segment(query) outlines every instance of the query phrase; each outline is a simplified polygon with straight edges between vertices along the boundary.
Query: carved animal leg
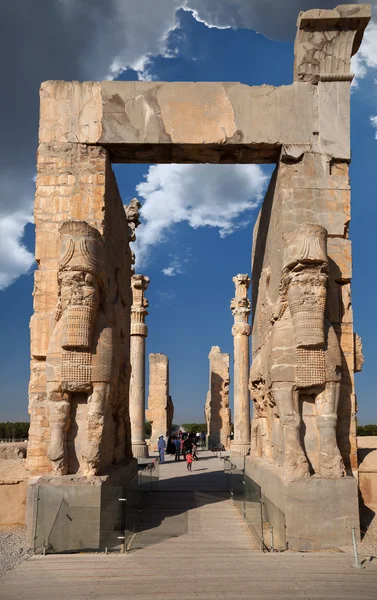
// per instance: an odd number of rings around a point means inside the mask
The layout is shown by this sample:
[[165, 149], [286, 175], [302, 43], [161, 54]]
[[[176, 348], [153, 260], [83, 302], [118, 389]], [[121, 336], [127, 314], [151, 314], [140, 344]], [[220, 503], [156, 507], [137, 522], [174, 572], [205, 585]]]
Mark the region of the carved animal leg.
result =
[[256, 457], [260, 457], [259, 447], [258, 440], [259, 419], [255, 417], [253, 417], [251, 424], [251, 449], [250, 453], [251, 455]]
[[106, 383], [93, 383], [93, 393], [88, 398], [88, 438], [86, 448], [83, 457], [86, 463], [86, 470], [85, 475], [90, 476], [98, 474], [100, 466], [100, 447], [103, 435], [103, 429], [104, 425], [105, 413], [110, 395], [110, 384]]
[[319, 434], [320, 445], [319, 466], [319, 473], [322, 477], [329, 478], [338, 478], [345, 475], [345, 470], [342, 458], [337, 443], [336, 437], [337, 413], [340, 390], [340, 383], [336, 382], [328, 382], [324, 391], [316, 397], [317, 416], [316, 421]]
[[70, 404], [67, 394], [62, 394], [61, 390], [57, 383], [52, 384], [47, 384], [47, 391], [49, 403], [49, 415], [51, 436], [48, 451], [48, 457], [52, 464], [53, 473], [56, 475], [66, 475], [68, 468], [66, 441], [67, 432], [70, 425]]
[[298, 394], [294, 389], [293, 385], [278, 384], [273, 386], [273, 396], [277, 407], [281, 422], [284, 439], [284, 467], [288, 478], [305, 477], [309, 477], [309, 467], [300, 440], [300, 426], [301, 420], [298, 411]]

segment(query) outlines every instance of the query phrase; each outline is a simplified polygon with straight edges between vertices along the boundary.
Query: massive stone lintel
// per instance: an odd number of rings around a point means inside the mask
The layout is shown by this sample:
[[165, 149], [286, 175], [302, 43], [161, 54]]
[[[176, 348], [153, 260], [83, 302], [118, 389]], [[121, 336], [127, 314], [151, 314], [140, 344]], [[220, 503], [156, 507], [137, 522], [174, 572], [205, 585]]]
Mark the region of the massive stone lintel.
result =
[[169, 361], [167, 356], [159, 353], [149, 354], [149, 384], [148, 409], [146, 412], [146, 418], [151, 422], [152, 428], [150, 443], [150, 447], [152, 451], [156, 451], [159, 437], [169, 435], [171, 429], [174, 411], [174, 407], [169, 392]]
[[229, 448], [230, 444], [231, 428], [231, 414], [229, 406], [229, 385], [230, 381], [229, 374], [229, 354], [222, 353], [218, 346], [213, 346], [209, 354], [209, 392], [208, 390], [205, 406], [205, 414], [207, 429], [208, 442], [209, 448], [222, 444], [225, 448]]

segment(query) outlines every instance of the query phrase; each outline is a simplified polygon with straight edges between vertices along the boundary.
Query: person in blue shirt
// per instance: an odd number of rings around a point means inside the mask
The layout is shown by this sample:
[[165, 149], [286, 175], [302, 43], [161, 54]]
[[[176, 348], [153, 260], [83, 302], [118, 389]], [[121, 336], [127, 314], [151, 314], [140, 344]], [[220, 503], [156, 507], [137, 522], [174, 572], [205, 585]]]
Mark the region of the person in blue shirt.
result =
[[163, 436], [160, 436], [159, 439], [158, 444], [159, 460], [160, 464], [164, 464], [164, 460], [165, 454], [166, 443]]
[[174, 439], [175, 451], [175, 461], [180, 461], [180, 446], [181, 444], [180, 439], [176, 438], [178, 439]]

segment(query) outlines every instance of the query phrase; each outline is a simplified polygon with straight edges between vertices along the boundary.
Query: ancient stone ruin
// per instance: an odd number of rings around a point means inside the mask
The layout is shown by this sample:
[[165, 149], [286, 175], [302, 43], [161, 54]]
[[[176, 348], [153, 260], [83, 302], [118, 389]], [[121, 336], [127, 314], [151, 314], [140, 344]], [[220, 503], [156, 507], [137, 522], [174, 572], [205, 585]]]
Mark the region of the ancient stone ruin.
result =
[[158, 440], [161, 435], [165, 437], [170, 434], [174, 412], [174, 408], [172, 400], [169, 394], [169, 361], [167, 355], [156, 353], [149, 355], [149, 384], [148, 409], [146, 412], [146, 418], [151, 422], [152, 428], [150, 443], [150, 447], [153, 451], [157, 451], [157, 446]]
[[135, 458], [143, 458], [148, 456], [148, 449], [145, 440], [145, 341], [148, 334], [148, 329], [145, 323], [145, 318], [148, 314], [147, 308], [148, 302], [144, 295], [149, 283], [149, 278], [141, 274], [133, 275], [131, 283], [132, 289], [131, 326], [130, 355], [131, 367], [130, 390], [130, 399], [129, 403], [130, 409], [131, 433], [132, 441], [132, 452]]
[[251, 305], [248, 295], [248, 289], [250, 285], [250, 279], [248, 275], [244, 274], [238, 274], [233, 280], [235, 287], [235, 296], [231, 302], [231, 310], [234, 317], [234, 324], [232, 328], [232, 333], [234, 340], [234, 375], [233, 379], [234, 393], [234, 434], [231, 446], [232, 452], [243, 456], [247, 455], [250, 449], [250, 399], [248, 386], [249, 372], [249, 337], [251, 332], [251, 328], [248, 322]]
[[[355, 372], [362, 367], [361, 344], [354, 332], [351, 298], [352, 255], [349, 234], [350, 210], [350, 59], [357, 52], [370, 17], [370, 5], [341, 5], [333, 10], [312, 10], [299, 14], [295, 46], [294, 81], [291, 85], [252, 87], [238, 83], [181, 83], [121, 81], [79, 82], [48, 81], [42, 84], [35, 211], [37, 263], [31, 326], [30, 433], [28, 463], [30, 475], [63, 478], [67, 475], [84, 477], [110, 476], [114, 466], [132, 463], [129, 393], [131, 368], [130, 339], [144, 334], [131, 332], [132, 276], [133, 256], [129, 246], [138, 223], [138, 201], [124, 210], [110, 163], [134, 163], [273, 163], [277, 164], [254, 231], [252, 270], [252, 361], [250, 384], [253, 412], [251, 441], [249, 435], [245, 361], [248, 339], [246, 280], [236, 280], [234, 340], [237, 381], [234, 450], [243, 455], [250, 442], [252, 455], [245, 459], [246, 473], [260, 488], [271, 524], [283, 513], [289, 546], [301, 550], [348, 544], [350, 526], [358, 528]], [[217, 384], [211, 385], [206, 410], [210, 431], [216, 422], [215, 441], [227, 442], [231, 429], [226, 393], [229, 377], [225, 359]], [[161, 407], [154, 409], [154, 391], [150, 396], [149, 417], [154, 423], [153, 445], [157, 435], [166, 435], [172, 415], [167, 380], [167, 357], [161, 361]], [[139, 428], [142, 403], [142, 393], [132, 409], [137, 405]], [[151, 373], [158, 369], [159, 358], [151, 360]], [[213, 398], [220, 398], [215, 418]], [[216, 348], [209, 359], [224, 355]], [[134, 441], [142, 444], [141, 430]]]
[[208, 448], [216, 447], [221, 443], [225, 448], [229, 448], [231, 431], [231, 414], [229, 406], [229, 385], [230, 381], [229, 372], [229, 354], [223, 353], [218, 346], [213, 346], [209, 354], [209, 388], [205, 405], [205, 415], [207, 428]]

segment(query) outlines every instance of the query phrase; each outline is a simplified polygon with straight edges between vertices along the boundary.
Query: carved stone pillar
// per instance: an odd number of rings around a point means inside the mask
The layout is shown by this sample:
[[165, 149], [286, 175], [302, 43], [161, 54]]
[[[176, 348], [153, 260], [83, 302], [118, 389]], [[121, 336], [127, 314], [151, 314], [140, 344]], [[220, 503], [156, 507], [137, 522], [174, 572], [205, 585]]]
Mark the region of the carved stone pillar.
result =
[[231, 446], [232, 452], [245, 456], [250, 448], [250, 402], [248, 385], [249, 367], [249, 338], [251, 330], [248, 320], [250, 313], [250, 301], [248, 297], [248, 289], [250, 285], [250, 279], [248, 275], [244, 274], [239, 274], [232, 279], [235, 284], [235, 297], [231, 302], [231, 310], [234, 317], [234, 324], [232, 328], [232, 334], [234, 338], [234, 373], [233, 377], [234, 385], [234, 438]]
[[130, 355], [131, 368], [130, 391], [130, 412], [132, 447], [132, 451], [135, 458], [144, 458], [148, 456], [148, 450], [145, 440], [145, 339], [148, 334], [148, 329], [144, 321], [149, 312], [147, 310], [148, 302], [143, 295], [149, 284], [149, 278], [143, 275], [137, 274], [132, 277], [131, 285], [132, 290], [131, 326]]

